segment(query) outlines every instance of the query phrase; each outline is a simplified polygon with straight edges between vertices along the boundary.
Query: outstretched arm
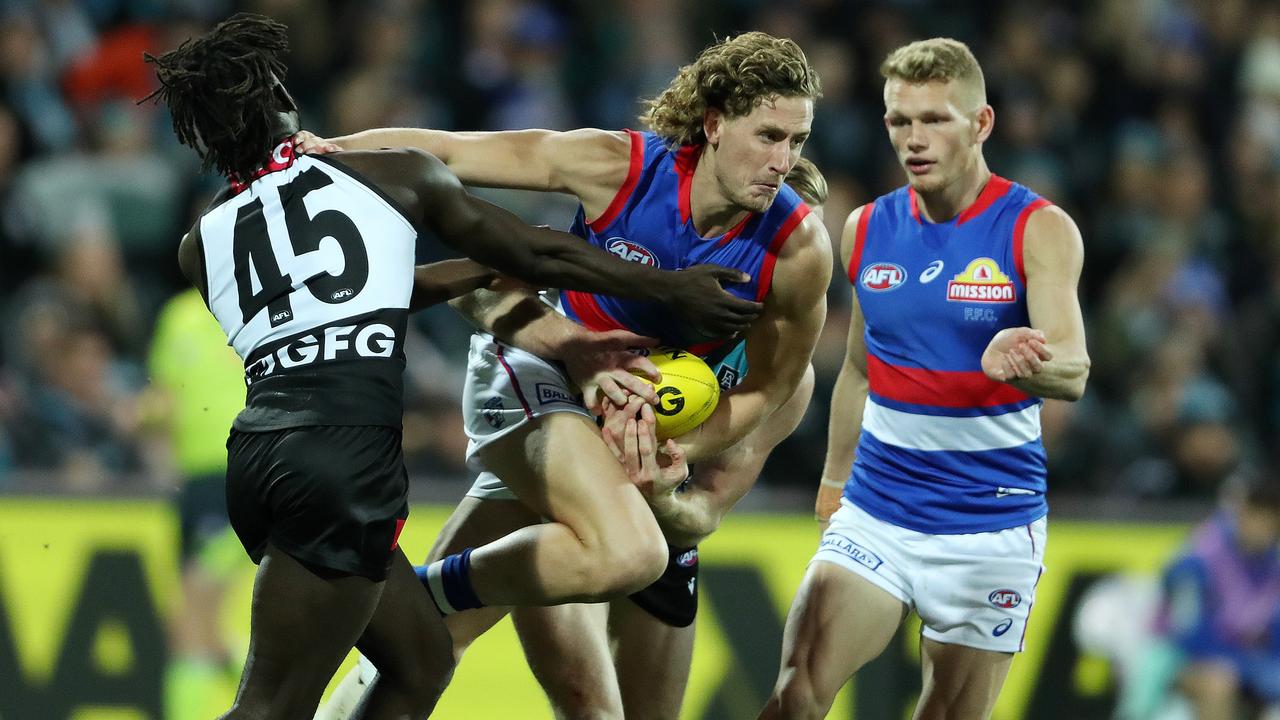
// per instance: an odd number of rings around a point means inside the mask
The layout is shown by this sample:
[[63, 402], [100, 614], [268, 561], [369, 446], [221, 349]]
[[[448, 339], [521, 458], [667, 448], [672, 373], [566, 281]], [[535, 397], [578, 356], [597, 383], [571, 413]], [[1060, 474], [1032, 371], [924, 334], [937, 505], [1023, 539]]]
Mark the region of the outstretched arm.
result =
[[414, 284], [410, 304], [410, 311], [415, 312], [435, 304], [448, 301], [489, 286], [495, 282], [501, 275], [495, 271], [470, 259], [451, 259], [417, 266], [414, 275]]
[[386, 154], [413, 171], [405, 176], [415, 177], [422, 223], [433, 231], [445, 242], [479, 261], [508, 274], [539, 285], [601, 293], [666, 303], [685, 317], [702, 336], [723, 337], [743, 331], [759, 312], [759, 303], [744, 301], [724, 291], [721, 283], [746, 281], [744, 273], [720, 267], [701, 265], [677, 272], [665, 272], [637, 263], [628, 263], [567, 233], [527, 225], [511, 213], [471, 195], [438, 159], [421, 151], [392, 151]]
[[1025, 228], [1023, 254], [1031, 328], [1007, 328], [994, 336], [982, 357], [983, 371], [992, 379], [1008, 383], [1029, 394], [1041, 397], [1074, 401], [1083, 395], [1090, 367], [1077, 289], [1083, 262], [1083, 244], [1079, 230], [1067, 214], [1054, 205], [1032, 212]]
[[589, 219], [602, 214], [626, 179], [629, 170], [632, 140], [627, 133], [588, 129], [561, 132], [537, 129], [495, 132], [455, 132], [410, 128], [380, 128], [326, 140], [303, 131], [296, 138], [302, 152], [330, 152], [338, 150], [376, 150], [386, 148], [415, 148], [437, 156], [463, 182], [469, 185], [569, 193], [580, 200]]
[[622, 330], [595, 333], [555, 311], [531, 289], [500, 291], [481, 289], [450, 301], [451, 306], [476, 327], [491, 333], [499, 340], [543, 358], [558, 360], [564, 364], [570, 378], [581, 389], [586, 406], [595, 413], [601, 412], [601, 398], [606, 397], [620, 405], [626, 403], [629, 396], [636, 395], [650, 403], [657, 402], [655, 387], [632, 372], [638, 372], [657, 383], [661, 375], [648, 357], [629, 352], [631, 348], [655, 346], [658, 341]]

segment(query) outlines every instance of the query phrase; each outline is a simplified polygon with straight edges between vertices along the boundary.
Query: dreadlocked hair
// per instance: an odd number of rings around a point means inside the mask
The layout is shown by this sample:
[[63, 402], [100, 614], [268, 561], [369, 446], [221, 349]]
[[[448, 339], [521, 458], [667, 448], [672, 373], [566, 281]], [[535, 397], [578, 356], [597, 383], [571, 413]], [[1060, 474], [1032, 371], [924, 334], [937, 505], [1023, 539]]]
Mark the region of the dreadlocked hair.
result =
[[246, 13], [240, 13], [220, 23], [207, 35], [186, 40], [177, 48], [158, 57], [144, 52], [144, 60], [155, 65], [161, 87], [140, 101], [165, 102], [171, 114], [173, 130], [181, 143], [194, 149], [203, 161], [203, 170], [215, 168], [225, 176], [247, 177], [258, 168], [276, 138], [272, 136], [274, 114], [281, 109], [273, 88], [286, 75], [286, 67], [281, 58], [288, 50], [286, 26], [267, 17]]

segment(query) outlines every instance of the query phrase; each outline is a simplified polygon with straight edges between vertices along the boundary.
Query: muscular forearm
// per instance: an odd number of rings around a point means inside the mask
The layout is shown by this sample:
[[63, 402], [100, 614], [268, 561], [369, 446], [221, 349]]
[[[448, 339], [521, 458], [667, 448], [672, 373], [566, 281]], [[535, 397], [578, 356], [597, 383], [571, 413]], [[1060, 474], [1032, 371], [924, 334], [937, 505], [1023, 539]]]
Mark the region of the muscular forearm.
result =
[[780, 392], [767, 393], [764, 388], [753, 390], [740, 386], [737, 390], [723, 395], [714, 412], [702, 425], [678, 439], [690, 464], [702, 462], [720, 454], [756, 429], [781, 403], [776, 397]]
[[375, 128], [328, 140], [345, 150], [376, 150], [386, 148], [399, 148], [404, 147], [417, 148], [435, 155], [448, 164], [447, 139], [449, 134], [442, 131], [412, 128]]
[[828, 439], [826, 457], [824, 462], [823, 477], [835, 481], [843, 481], [848, 477], [851, 470], [860, 433], [863, 413], [868, 392], [867, 380], [865, 374], [847, 362], [838, 375], [833, 392], [828, 427]]
[[1059, 350], [1049, 345], [1050, 350], [1054, 352], [1054, 359], [1044, 362], [1042, 370], [1028, 378], [1015, 378], [1005, 381], [1028, 394], [1043, 398], [1076, 401], [1083, 395], [1088, 377], [1091, 363], [1088, 357], [1062, 357], [1058, 355]]
[[481, 289], [454, 300], [449, 304], [477, 328], [490, 333], [503, 342], [547, 359], [560, 359], [563, 350], [589, 331], [557, 312], [543, 301], [531, 290], [519, 290], [499, 292]]
[[[656, 301], [666, 298], [672, 290], [676, 274], [638, 263], [622, 262], [615, 256], [572, 235], [542, 227], [530, 227], [513, 214], [500, 210], [480, 199], [469, 197], [474, 209], [473, 222], [457, 228], [451, 237], [470, 239], [462, 248], [470, 255], [508, 274], [539, 286], [608, 294], [613, 296]], [[511, 242], [509, 238], [519, 238], [519, 242]]]
[[668, 543], [678, 547], [693, 547], [714, 532], [719, 525], [724, 513], [716, 501], [714, 494], [694, 485], [689, 485], [685, 489], [650, 499], [649, 503]]
[[410, 310], [415, 311], [468, 294], [493, 282], [498, 274], [492, 269], [468, 259], [452, 259], [415, 267], [414, 284], [410, 304]]

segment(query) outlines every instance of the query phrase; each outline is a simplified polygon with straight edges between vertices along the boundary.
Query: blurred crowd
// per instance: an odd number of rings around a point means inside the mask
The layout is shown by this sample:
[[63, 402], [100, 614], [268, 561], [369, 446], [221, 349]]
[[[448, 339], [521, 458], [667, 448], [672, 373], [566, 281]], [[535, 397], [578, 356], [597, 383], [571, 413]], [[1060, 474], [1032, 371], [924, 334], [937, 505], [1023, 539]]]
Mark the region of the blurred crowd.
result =
[[[691, 3], [674, 0], [326, 0], [0, 0], [0, 394], [0, 487], [20, 484], [26, 470], [76, 491], [136, 482], [164, 485], [174, 476], [166, 438], [166, 405], [149, 380], [149, 349], [160, 308], [183, 287], [174, 260], [177, 241], [221, 181], [200, 173], [195, 155], [174, 142], [164, 108], [134, 102], [154, 88], [142, 52], [160, 53], [238, 9], [270, 14], [292, 28], [289, 88], [302, 105], [304, 126], [330, 136], [374, 126], [405, 125], [460, 129], [635, 127], [641, 99], [653, 95], [712, 38], [754, 28], [797, 39], [821, 73], [825, 91], [805, 153], [827, 174], [832, 193], [825, 216], [835, 239], [848, 211], [903, 182], [883, 132], [878, 63], [892, 48], [916, 38], [943, 34], [969, 42], [983, 64], [997, 122], [986, 154], [994, 171], [1034, 189], [1071, 212], [1085, 236], [1086, 266], [1081, 289], [1094, 364], [1088, 392], [1077, 405], [1049, 403], [1043, 415], [1054, 493], [1208, 498], [1238, 463], [1263, 463], [1280, 443], [1280, 6], [1264, 0], [1100, 0], [949, 2], [945, 0], [731, 0]], [[406, 452], [415, 475], [461, 475], [464, 440], [457, 408], [468, 329], [445, 308], [420, 315], [411, 345]], [[820, 384], [807, 420], [769, 464], [763, 482], [810, 487], [821, 470], [830, 387], [843, 355], [850, 291], [837, 272], [826, 331], [815, 358]], [[496, 192], [490, 196], [535, 222], [568, 223], [572, 202]]]

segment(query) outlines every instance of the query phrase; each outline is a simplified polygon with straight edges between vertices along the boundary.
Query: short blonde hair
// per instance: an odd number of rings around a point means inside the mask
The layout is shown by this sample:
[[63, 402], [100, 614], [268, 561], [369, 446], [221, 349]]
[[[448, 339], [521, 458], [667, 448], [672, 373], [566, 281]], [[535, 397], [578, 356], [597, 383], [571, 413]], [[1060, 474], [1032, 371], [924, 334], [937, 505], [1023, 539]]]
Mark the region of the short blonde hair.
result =
[[775, 37], [764, 32], [752, 31], [725, 39], [704, 49], [692, 63], [681, 68], [668, 87], [655, 99], [646, 101], [646, 109], [639, 119], [643, 124], [674, 145], [705, 143], [706, 139], [703, 125], [706, 109], [715, 107], [730, 117], [747, 116], [758, 104], [776, 97], [801, 97], [815, 99], [821, 96], [821, 86], [816, 72], [799, 46], [793, 40]]
[[887, 81], [896, 79], [917, 85], [932, 81], [956, 83], [963, 86], [976, 96], [977, 106], [986, 105], [985, 81], [982, 70], [975, 56], [965, 43], [949, 38], [938, 37], [912, 42], [893, 51], [880, 66], [880, 73]]
[[792, 187], [805, 203], [812, 207], [824, 205], [829, 195], [829, 189], [826, 179], [814, 163], [805, 158], [800, 157], [786, 177], [785, 182]]

